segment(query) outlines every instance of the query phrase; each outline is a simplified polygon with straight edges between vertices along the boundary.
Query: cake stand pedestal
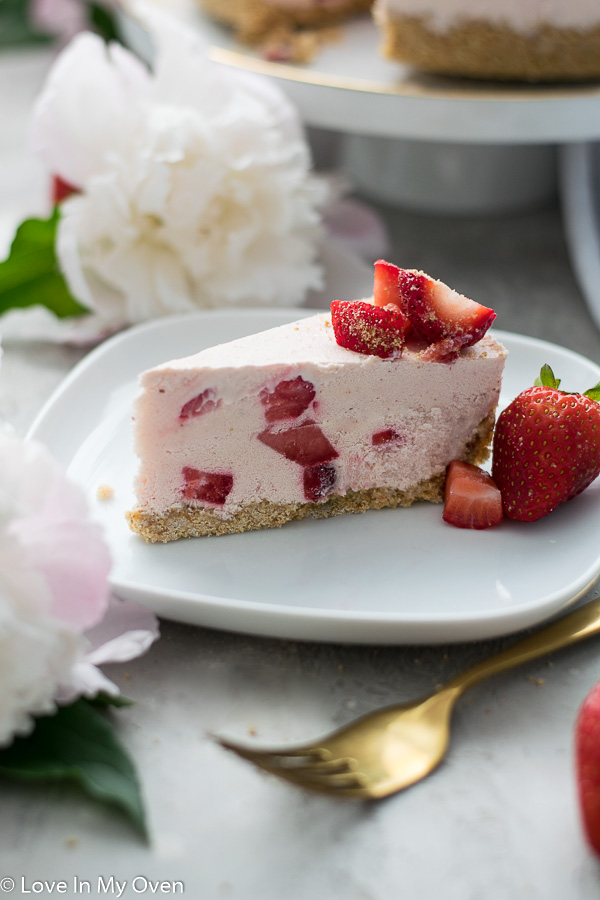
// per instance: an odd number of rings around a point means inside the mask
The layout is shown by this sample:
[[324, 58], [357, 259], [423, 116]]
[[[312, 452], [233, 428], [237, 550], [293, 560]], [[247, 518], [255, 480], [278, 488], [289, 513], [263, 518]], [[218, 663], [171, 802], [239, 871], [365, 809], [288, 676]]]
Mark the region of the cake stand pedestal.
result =
[[493, 215], [536, 207], [555, 197], [557, 186], [557, 156], [554, 144], [482, 144], [451, 142], [432, 142], [374, 137], [369, 135], [345, 135], [341, 141], [340, 160], [342, 168], [350, 173], [354, 185], [360, 193], [377, 201], [424, 213], [456, 215]]

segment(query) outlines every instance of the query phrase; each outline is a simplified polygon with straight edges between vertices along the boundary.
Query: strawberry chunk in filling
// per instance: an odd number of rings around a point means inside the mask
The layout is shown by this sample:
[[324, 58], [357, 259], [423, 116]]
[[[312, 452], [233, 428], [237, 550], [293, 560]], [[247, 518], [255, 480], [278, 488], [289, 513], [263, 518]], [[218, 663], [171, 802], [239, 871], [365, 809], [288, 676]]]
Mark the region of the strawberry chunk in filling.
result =
[[303, 483], [305, 498], [309, 501], [316, 502], [325, 498], [333, 490], [337, 477], [337, 472], [336, 468], [332, 463], [327, 464], [305, 467], [303, 475]]
[[372, 444], [374, 447], [387, 448], [393, 446], [399, 446], [405, 443], [406, 437], [394, 429], [389, 428], [376, 432], [372, 434]]
[[222, 400], [215, 400], [215, 392], [213, 388], [208, 388], [184, 404], [180, 412], [179, 417], [180, 421], [188, 421], [203, 415], [216, 409], [221, 405]]
[[184, 499], [189, 501], [193, 500], [216, 505], [223, 505], [232, 489], [234, 480], [233, 475], [229, 474], [201, 471], [192, 467], [185, 466], [182, 471], [184, 480], [183, 495]]
[[268, 423], [272, 423], [290, 418], [297, 418], [308, 409], [315, 396], [315, 388], [312, 383], [299, 376], [296, 378], [279, 382], [271, 393], [265, 388], [260, 394], [260, 398], [265, 410], [265, 418]]
[[336, 459], [339, 455], [319, 426], [313, 422], [309, 422], [276, 432], [267, 430], [258, 435], [258, 439], [264, 444], [294, 462], [302, 466], [314, 466], [326, 463]]

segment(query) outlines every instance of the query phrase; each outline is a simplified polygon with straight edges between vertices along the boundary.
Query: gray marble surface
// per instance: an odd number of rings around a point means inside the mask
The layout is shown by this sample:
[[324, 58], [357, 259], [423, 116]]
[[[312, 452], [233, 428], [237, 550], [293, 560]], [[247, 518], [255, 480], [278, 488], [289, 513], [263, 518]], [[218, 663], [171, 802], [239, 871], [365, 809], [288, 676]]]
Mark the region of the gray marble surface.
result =
[[[433, 776], [403, 793], [380, 803], [338, 802], [303, 792], [260, 773], [218, 747], [209, 736], [216, 731], [268, 743], [312, 737], [379, 705], [419, 696], [510, 640], [428, 647], [355, 647], [270, 640], [162, 622], [162, 640], [142, 660], [109, 671], [136, 705], [117, 714], [118, 732], [136, 759], [144, 787], [153, 838], [146, 847], [119, 816], [87, 804], [74, 790], [0, 783], [0, 876], [17, 880], [14, 896], [26, 896], [34, 881], [61, 879], [69, 883], [68, 896], [78, 896], [77, 879], [91, 882], [90, 895], [100, 895], [98, 876], [128, 882], [122, 897], [153, 892], [143, 879], [183, 882], [185, 894], [195, 900], [234, 898], [241, 900], [387, 900], [391, 898], [462, 900], [592, 900], [600, 895], [600, 863], [586, 847], [579, 824], [573, 757], [573, 726], [578, 707], [600, 673], [600, 646], [596, 639], [500, 676], [472, 690], [457, 706], [449, 755]], [[381, 207], [392, 238], [390, 257], [430, 272], [497, 310], [501, 328], [557, 342], [600, 362], [600, 339], [571, 274], [557, 205], [531, 212], [489, 219], [434, 218]], [[50, 344], [9, 341], [5, 343], [0, 389], [0, 415], [24, 434], [47, 397], [82, 356], [84, 351]]]

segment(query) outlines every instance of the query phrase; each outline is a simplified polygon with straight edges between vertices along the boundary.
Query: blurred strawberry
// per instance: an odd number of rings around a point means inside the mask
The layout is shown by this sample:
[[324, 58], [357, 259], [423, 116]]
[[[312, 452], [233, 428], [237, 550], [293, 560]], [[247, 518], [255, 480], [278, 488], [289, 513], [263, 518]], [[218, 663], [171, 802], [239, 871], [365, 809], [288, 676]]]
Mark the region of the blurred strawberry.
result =
[[585, 833], [591, 847], [600, 855], [600, 682], [598, 682], [587, 695], [578, 713], [575, 728], [575, 755], [578, 795]]

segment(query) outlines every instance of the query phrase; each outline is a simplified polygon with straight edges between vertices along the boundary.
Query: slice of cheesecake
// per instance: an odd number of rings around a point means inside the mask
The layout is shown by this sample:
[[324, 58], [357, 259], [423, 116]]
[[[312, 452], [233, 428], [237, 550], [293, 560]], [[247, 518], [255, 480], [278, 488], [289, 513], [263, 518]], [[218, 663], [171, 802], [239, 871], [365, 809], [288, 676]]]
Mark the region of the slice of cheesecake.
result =
[[[416, 500], [441, 501], [446, 467], [453, 458], [479, 463], [487, 457], [507, 351], [488, 333], [468, 346], [461, 331], [460, 348], [450, 348], [448, 334], [427, 341], [411, 327], [398, 345], [357, 352], [353, 335], [340, 346], [349, 333], [347, 316], [340, 327], [340, 309], [334, 310], [205, 350], [188, 358], [167, 362], [144, 373], [134, 411], [136, 451], [141, 461], [136, 483], [137, 506], [127, 515], [131, 528], [149, 541], [168, 541], [187, 536], [226, 534], [276, 526], [305, 516], [324, 517], [382, 507], [409, 506]], [[378, 309], [365, 301], [338, 305], [353, 314]], [[395, 328], [398, 308], [386, 304], [377, 319], [390, 315]], [[411, 272], [412, 280], [428, 277]]]
[[373, 14], [383, 36], [382, 55], [425, 72], [472, 78], [529, 81], [597, 80], [600, 76], [600, 5], [597, 0], [571, 0], [564, 2], [497, 0], [485, 3], [465, 0], [376, 0]]

